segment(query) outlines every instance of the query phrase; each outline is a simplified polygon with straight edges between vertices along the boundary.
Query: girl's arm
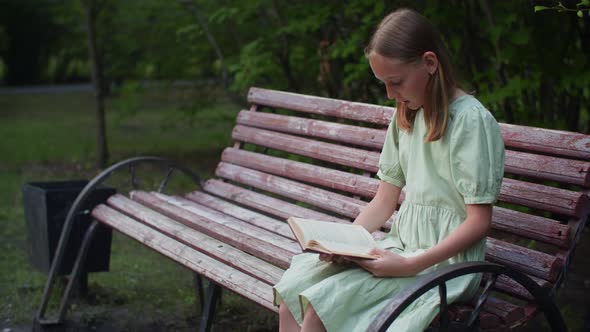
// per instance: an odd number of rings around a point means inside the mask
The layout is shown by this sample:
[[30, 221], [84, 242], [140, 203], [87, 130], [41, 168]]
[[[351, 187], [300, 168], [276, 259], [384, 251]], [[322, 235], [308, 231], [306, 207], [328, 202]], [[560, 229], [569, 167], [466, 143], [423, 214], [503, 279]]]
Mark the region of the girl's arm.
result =
[[491, 226], [492, 204], [486, 204], [476, 205], [474, 204], [466, 204], [467, 212], [467, 218], [446, 238], [433, 247], [421, 254], [413, 257], [404, 257], [386, 250], [376, 249], [372, 252], [381, 256], [379, 259], [372, 260], [350, 259], [366, 269], [370, 272], [379, 277], [392, 276], [412, 276], [433, 265], [456, 255], [472, 246], [486, 236]]
[[371, 233], [379, 229], [392, 215], [396, 208], [400, 194], [401, 188], [381, 180], [376, 194], [369, 204], [362, 210], [353, 223], [354, 224], [362, 225], [364, 227]]
[[412, 269], [415, 274], [435, 264], [457, 255], [460, 252], [466, 250], [482, 239], [486, 237], [491, 227], [492, 208], [492, 204], [466, 204], [467, 218], [446, 238], [433, 247], [424, 252], [423, 254], [409, 258]]

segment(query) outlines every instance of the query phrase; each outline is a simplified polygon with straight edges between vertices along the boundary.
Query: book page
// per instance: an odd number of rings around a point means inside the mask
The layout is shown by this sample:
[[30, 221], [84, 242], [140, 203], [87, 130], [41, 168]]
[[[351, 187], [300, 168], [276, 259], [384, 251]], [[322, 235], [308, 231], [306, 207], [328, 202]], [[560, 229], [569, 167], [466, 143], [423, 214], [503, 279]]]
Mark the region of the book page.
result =
[[288, 219], [290, 224], [295, 224], [297, 229], [303, 234], [304, 242], [308, 247], [343, 255], [368, 254], [375, 246], [375, 242], [372, 236], [367, 232], [365, 228], [359, 225], [345, 224], [307, 219], [297, 218], [293, 217]]

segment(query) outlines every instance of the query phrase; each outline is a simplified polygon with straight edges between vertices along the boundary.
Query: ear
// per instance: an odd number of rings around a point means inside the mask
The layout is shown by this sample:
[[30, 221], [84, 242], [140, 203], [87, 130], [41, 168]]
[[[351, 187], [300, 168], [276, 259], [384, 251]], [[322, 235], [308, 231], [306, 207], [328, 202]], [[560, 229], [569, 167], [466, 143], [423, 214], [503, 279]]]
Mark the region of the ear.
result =
[[435, 73], [438, 67], [439, 63], [437, 55], [433, 52], [432, 51], [428, 51], [423, 54], [422, 59], [422, 63], [429, 74], [432, 75]]

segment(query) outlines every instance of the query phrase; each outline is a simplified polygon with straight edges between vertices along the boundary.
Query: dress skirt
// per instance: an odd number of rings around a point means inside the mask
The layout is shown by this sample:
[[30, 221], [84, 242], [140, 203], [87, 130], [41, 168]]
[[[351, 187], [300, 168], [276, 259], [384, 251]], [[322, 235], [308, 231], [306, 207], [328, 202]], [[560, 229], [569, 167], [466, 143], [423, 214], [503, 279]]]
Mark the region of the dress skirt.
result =
[[[319, 254], [305, 253], [293, 257], [290, 268], [286, 270], [280, 282], [274, 286], [274, 303], [278, 306], [283, 300], [300, 326], [303, 321], [303, 315], [310, 303], [328, 331], [364, 331], [378, 315], [386, 305], [399, 291], [412, 284], [421, 276], [445, 265], [458, 262], [483, 260], [485, 242], [483, 241], [469, 249], [412, 277], [376, 277], [358, 266], [349, 264], [341, 264], [319, 261]], [[411, 223], [410, 228], [419, 227], [414, 234], [420, 234], [419, 238], [412, 239], [420, 244], [437, 243], [442, 233], [450, 232], [464, 219], [459, 216], [453, 216], [453, 212], [430, 207], [418, 206], [408, 209], [409, 204], [403, 204], [398, 216], [397, 225], [404, 223], [404, 217], [414, 219], [416, 212], [424, 217], [433, 213], [439, 216], [444, 215], [446, 222], [438, 219], [435, 229], [426, 229], [433, 225], [427, 222]], [[440, 301], [438, 288], [433, 288], [415, 301], [393, 322], [388, 331], [423, 331], [438, 314]], [[447, 298], [449, 303], [470, 298], [478, 288], [482, 275], [474, 274], [453, 279], [447, 282]], [[398, 235], [400, 230], [396, 226], [385, 239], [377, 242], [379, 247], [404, 256], [421, 254], [426, 248], [411, 248], [402, 244]]]

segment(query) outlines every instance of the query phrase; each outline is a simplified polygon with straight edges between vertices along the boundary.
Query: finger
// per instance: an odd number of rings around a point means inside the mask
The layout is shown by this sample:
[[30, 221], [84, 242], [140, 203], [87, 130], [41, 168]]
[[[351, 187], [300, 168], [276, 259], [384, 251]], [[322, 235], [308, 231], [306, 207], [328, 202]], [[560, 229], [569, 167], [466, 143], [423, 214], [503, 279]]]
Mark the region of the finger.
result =
[[320, 256], [320, 260], [327, 262], [336, 262], [338, 256], [339, 258], [339, 256], [331, 254], [321, 253]]
[[362, 259], [356, 257], [348, 256], [344, 256], [343, 259], [345, 259], [347, 261], [351, 262], [356, 263], [362, 260]]
[[373, 248], [370, 253], [372, 255], [380, 256], [380, 257], [384, 255], [386, 251], [386, 250], [379, 248], [375, 247], [377, 248]]
[[367, 264], [369, 264], [371, 260], [361, 258], [353, 257], [349, 257], [351, 258], [347, 258], [347, 260], [363, 268], [367, 269], [371, 266]]

